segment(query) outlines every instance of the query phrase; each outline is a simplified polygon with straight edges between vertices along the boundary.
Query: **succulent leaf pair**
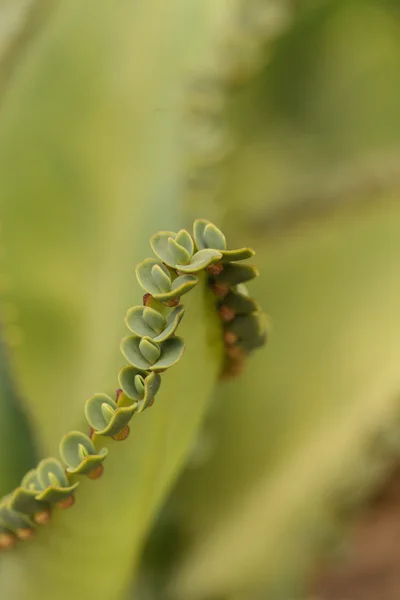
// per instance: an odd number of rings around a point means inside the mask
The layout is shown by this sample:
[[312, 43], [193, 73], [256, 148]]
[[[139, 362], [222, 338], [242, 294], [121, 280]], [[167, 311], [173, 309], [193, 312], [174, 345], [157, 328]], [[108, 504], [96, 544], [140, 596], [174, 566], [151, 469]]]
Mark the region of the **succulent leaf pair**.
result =
[[21, 513], [29, 515], [34, 515], [48, 510], [49, 504], [56, 503], [62, 503], [71, 498], [79, 483], [70, 484], [69, 480], [61, 463], [56, 458], [47, 458], [42, 460], [36, 468], [29, 471], [22, 480], [20, 485], [9, 498], [9, 504], [10, 508]]
[[98, 472], [99, 467], [106, 457], [108, 453], [107, 447], [97, 451], [91, 439], [80, 431], [72, 431], [65, 435], [61, 440], [59, 449], [62, 460], [67, 466], [67, 472], [71, 474], [82, 474], [89, 475], [94, 472]]
[[144, 290], [152, 295], [157, 300], [161, 302], [170, 302], [190, 291], [199, 281], [198, 277], [194, 275], [177, 275], [172, 269], [167, 267], [162, 261], [149, 258], [139, 264], [136, 269], [136, 275], [139, 283]]
[[171, 337], [159, 343], [156, 342], [149, 337], [129, 336], [122, 340], [121, 345], [121, 351], [131, 365], [142, 371], [153, 371], [160, 372], [172, 366], [178, 362], [182, 355], [184, 350], [184, 343], [182, 339], [178, 337]]
[[186, 230], [181, 230], [177, 233], [166, 231], [162, 231], [155, 234], [150, 238], [150, 244], [155, 254], [167, 265], [183, 273], [194, 273], [204, 269], [211, 264], [222, 259], [222, 254], [217, 249], [205, 247], [195, 252], [195, 246], [192, 238]]
[[137, 408], [136, 412], [140, 413], [152, 404], [161, 384], [161, 378], [159, 374], [153, 371], [150, 373], [136, 368], [132, 366], [127, 366], [122, 369], [119, 374], [119, 382], [124, 394], [137, 403]]
[[120, 406], [111, 398], [107, 394], [99, 393], [93, 396], [86, 402], [85, 409], [85, 416], [89, 424], [97, 435], [114, 437], [126, 428], [133, 415], [137, 410], [138, 403], [131, 404], [128, 406]]
[[254, 257], [254, 251], [248, 247], [234, 250], [227, 250], [227, 245], [225, 235], [212, 223], [205, 219], [198, 219], [194, 222], [193, 231], [193, 237], [198, 251], [201, 252], [206, 249], [215, 249], [220, 252], [222, 262], [239, 261]]

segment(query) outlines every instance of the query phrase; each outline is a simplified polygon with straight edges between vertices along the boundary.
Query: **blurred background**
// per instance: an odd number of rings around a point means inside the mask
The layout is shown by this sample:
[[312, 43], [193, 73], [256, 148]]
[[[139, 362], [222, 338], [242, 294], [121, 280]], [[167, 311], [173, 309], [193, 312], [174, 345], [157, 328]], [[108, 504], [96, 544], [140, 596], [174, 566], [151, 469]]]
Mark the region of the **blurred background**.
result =
[[[0, 219], [1, 225], [0, 310], [3, 345], [0, 462], [5, 494], [38, 457], [53, 451], [66, 428], [76, 427], [84, 398], [100, 389], [110, 390], [120, 359], [115, 350], [123, 333], [122, 315], [140, 294], [133, 281], [133, 265], [148, 254], [148, 235], [159, 228], [177, 230], [199, 217], [209, 218], [226, 232], [229, 247], [253, 246], [261, 276], [248, 287], [270, 318], [269, 344], [251, 358], [242, 377], [214, 385], [195, 427], [181, 419], [188, 438], [140, 532], [129, 578], [130, 598], [152, 600], [397, 600], [400, 595], [400, 3], [396, 0], [170, 0], [70, 0], [0, 0]], [[27, 428], [27, 414], [33, 435], [8, 471], [8, 456], [15, 450], [10, 423]], [[10, 591], [5, 600], [30, 598]]]

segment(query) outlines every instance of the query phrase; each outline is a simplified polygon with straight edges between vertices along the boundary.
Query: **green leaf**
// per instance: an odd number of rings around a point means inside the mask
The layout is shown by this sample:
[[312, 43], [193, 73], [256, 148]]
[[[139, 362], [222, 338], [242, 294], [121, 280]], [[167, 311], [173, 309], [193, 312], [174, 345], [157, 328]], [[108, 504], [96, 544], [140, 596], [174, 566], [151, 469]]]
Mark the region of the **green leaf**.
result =
[[[150, 241], [151, 246], [154, 252], [161, 261], [171, 267], [176, 268], [176, 265], [189, 263], [194, 250], [193, 242], [189, 241], [190, 236], [187, 231], [181, 230], [178, 234], [168, 231], [161, 231], [151, 236]], [[183, 239], [183, 244], [181, 245], [176, 239]]]
[[50, 503], [56, 503], [68, 498], [73, 494], [79, 483], [70, 484], [62, 465], [57, 459], [51, 458], [46, 458], [41, 461], [37, 468], [37, 477], [34, 477], [33, 473], [28, 477], [32, 481], [36, 481], [40, 486], [40, 491], [36, 497], [37, 500]]
[[[137, 266], [136, 273], [139, 283], [145, 291], [149, 292], [157, 300], [162, 301], [166, 301], [177, 298], [190, 291], [198, 282], [198, 278], [193, 275], [185, 275], [174, 278], [172, 271], [167, 268], [161, 261], [153, 259], [146, 259]], [[169, 277], [169, 286], [167, 291], [165, 284], [162, 290], [159, 284], [160, 280], [160, 272]], [[153, 270], [158, 267], [158, 271]]]
[[[11, 367], [5, 344], [2, 338], [4, 328], [0, 328], [0, 497], [16, 487], [24, 473], [35, 464], [37, 455], [30, 423], [24, 410], [23, 403], [15, 378], [15, 373], [11, 373]], [[0, 306], [0, 320], [2, 318]]]
[[[153, 371], [162, 370], [170, 367], [177, 363], [183, 353], [185, 346], [183, 340], [178, 337], [169, 338], [156, 346], [148, 338], [140, 338], [136, 336], [128, 336], [122, 340], [121, 345], [122, 352], [127, 360], [136, 368], [142, 370], [149, 370]], [[142, 354], [144, 349], [148, 355]], [[153, 352], [153, 347], [157, 352]]]
[[65, 435], [61, 440], [59, 449], [62, 459], [67, 466], [67, 472], [73, 474], [88, 474], [101, 464], [108, 454], [108, 448], [103, 448], [97, 452], [93, 443], [88, 436], [78, 431], [73, 431]]
[[138, 408], [137, 401], [129, 406], [118, 406], [110, 397], [105, 394], [95, 394], [85, 403], [85, 415], [89, 424], [98, 435], [113, 436], [121, 432], [126, 426]]
[[217, 283], [228, 284], [232, 286], [249, 281], [258, 276], [258, 270], [254, 266], [238, 264], [234, 263], [229, 263], [225, 265], [224, 264], [224, 268], [220, 274], [216, 276]]
[[[69, 600], [72, 588], [77, 599], [85, 600], [88, 593], [100, 600], [124, 598], [132, 576], [132, 564], [136, 563], [149, 525], [154, 519], [166, 494], [172, 487], [179, 471], [182, 467], [209, 402], [221, 361], [221, 333], [212, 295], [204, 293], [205, 276], [201, 274], [201, 283], [184, 301], [186, 313], [179, 330], [187, 343], [186, 353], [176, 367], [162, 375], [162, 384], [153, 408], [133, 417], [130, 425], [132, 434], [123, 442], [117, 443], [105, 438], [100, 441], [109, 449], [104, 476], [94, 483], [86, 479], [80, 481], [73, 509], [55, 514], [51, 524], [40, 529], [34, 539], [25, 544], [23, 553], [18, 555], [21, 578], [11, 577], [11, 568], [14, 561], [13, 552], [3, 553], [0, 583], [0, 591], [8, 590], [10, 599], [14, 593], [22, 600], [36, 597], [51, 600], [56, 589], [59, 600]], [[108, 569], [98, 569], [106, 560]]]
[[187, 273], [194, 273], [204, 269], [211, 264], [220, 260], [222, 256], [220, 252], [216, 250], [210, 249], [206, 249], [198, 251], [194, 254], [190, 261], [189, 265], [185, 265], [179, 264], [175, 267], [180, 271]]
[[150, 338], [156, 342], [161, 342], [173, 335], [181, 320], [184, 314], [184, 308], [179, 306], [170, 311], [166, 320], [159, 312], [151, 308], [138, 306], [129, 309], [126, 318], [126, 323], [130, 330], [136, 335], [141, 337], [145, 336]]
[[153, 371], [149, 373], [144, 371], [139, 370], [135, 367], [127, 366], [122, 369], [119, 374], [119, 383], [126, 396], [138, 402], [137, 412], [141, 412], [152, 404], [161, 384], [161, 378], [159, 374]]
[[[303, 584], [317, 557], [327, 551], [332, 535], [343, 535], [336, 515], [356, 496], [359, 503], [368, 496], [387, 471], [398, 463], [398, 449], [389, 453], [370, 445], [377, 434], [381, 441], [387, 432], [399, 436], [398, 404], [400, 345], [400, 281], [397, 276], [400, 253], [400, 207], [397, 194], [388, 199], [377, 194], [376, 209], [355, 211], [350, 219], [347, 211], [310, 228], [310, 221], [294, 235], [291, 231], [267, 242], [262, 232], [252, 238], [263, 275], [251, 284], [251, 291], [272, 316], [273, 324], [268, 347], [252, 356], [242, 377], [221, 386], [215, 400], [216, 409], [207, 432], [214, 441], [214, 451], [209, 460], [196, 470], [187, 471], [171, 501], [179, 504], [180, 527], [191, 532], [191, 544], [186, 546], [179, 565], [174, 564], [174, 579], [168, 592], [173, 598], [229, 597], [241, 588], [246, 598], [262, 588], [266, 597], [285, 598], [294, 597], [293, 587]], [[237, 239], [246, 234], [237, 224]]]

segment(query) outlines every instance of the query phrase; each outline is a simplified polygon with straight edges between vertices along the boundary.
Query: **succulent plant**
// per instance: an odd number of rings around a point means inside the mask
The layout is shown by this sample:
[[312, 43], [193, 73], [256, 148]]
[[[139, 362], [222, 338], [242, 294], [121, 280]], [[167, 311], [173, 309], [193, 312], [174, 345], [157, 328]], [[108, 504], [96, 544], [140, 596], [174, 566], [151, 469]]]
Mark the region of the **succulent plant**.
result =
[[22, 482], [24, 487], [33, 491], [37, 492], [35, 498], [40, 501], [58, 505], [62, 507], [70, 505], [73, 501], [73, 495], [79, 484], [78, 482], [71, 484], [60, 461], [54, 458], [45, 458], [38, 465], [36, 471], [32, 471], [26, 475]]
[[137, 279], [144, 290], [149, 293], [157, 300], [164, 302], [170, 302], [189, 292], [198, 282], [198, 278], [193, 275], [175, 275], [172, 270], [167, 268], [162, 262], [154, 259], [147, 259], [139, 264], [136, 270]]
[[[398, 312], [399, 216], [395, 182], [399, 162], [384, 159], [375, 182], [373, 168], [357, 174], [363, 154], [375, 156], [375, 145], [397, 148], [396, 131], [397, 16], [385, 3], [313, 3], [295, 3], [290, 0], [238, 0], [234, 2], [171, 0], [117, 3], [113, 0], [58, 3], [20, 0], [3, 3], [20, 15], [1, 31], [0, 208], [0, 485], [1, 489], [0, 536], [0, 555], [0, 597], [9, 600], [125, 599], [133, 577], [147, 588], [134, 596], [191, 600], [238, 597], [285, 599], [295, 596], [325, 531], [341, 531], [332, 515], [363, 502], [397, 454], [385, 450], [389, 434], [398, 439], [399, 341]], [[258, 275], [254, 267], [238, 262], [253, 256], [246, 242], [255, 246], [265, 276], [253, 288], [269, 307], [276, 325], [270, 350], [247, 362], [250, 352], [266, 341], [266, 324], [259, 307], [242, 284]], [[218, 439], [213, 460], [207, 461], [200, 435], [198, 468], [184, 469], [190, 451], [207, 416]], [[123, 315], [140, 286], [145, 290], [144, 306], [129, 309], [126, 321], [132, 335], [121, 343], [130, 366], [125, 366], [117, 347], [123, 333]], [[131, 277], [151, 234], [162, 226], [166, 230], [151, 238], [156, 257], [145, 260]], [[156, 521], [156, 552], [143, 554], [143, 541]], [[71, 430], [62, 446], [65, 460], [44, 459], [33, 469], [43, 452], [55, 457], [61, 435]], [[178, 536], [162, 529], [166, 512], [171, 520], [179, 506]], [[201, 214], [221, 225], [236, 249], [228, 250], [224, 234], [207, 219], [192, 220]], [[367, 453], [368, 439], [379, 431], [379, 445]], [[89, 479], [101, 471], [104, 458], [107, 470], [96, 486]], [[370, 39], [385, 39], [384, 47], [376, 55]], [[352, 209], [326, 218], [340, 204]], [[293, 33], [272, 46], [293, 24]], [[85, 478], [76, 472], [95, 465]], [[181, 541], [179, 526], [191, 539]], [[363, 84], [371, 78], [374, 94]]]
[[158, 343], [165, 340], [173, 335], [181, 320], [184, 314], [184, 306], [178, 306], [169, 312], [168, 316], [164, 317], [161, 313], [153, 308], [146, 306], [137, 306], [130, 309], [127, 313], [125, 321], [128, 327], [136, 336], [147, 337]]
[[[78, 431], [72, 431], [67, 434], [61, 439], [60, 446], [60, 454], [63, 461], [67, 466], [67, 473], [74, 474], [85, 474], [90, 476], [92, 472], [97, 471], [106, 457], [108, 452], [108, 448], [103, 448], [98, 452], [95, 446], [88, 436]], [[109, 413], [104, 411], [106, 415]]]
[[127, 406], [118, 406], [117, 402], [111, 399], [108, 395], [99, 393], [91, 397], [85, 404], [85, 417], [89, 424], [97, 435], [109, 436], [113, 437], [122, 432], [127, 426], [132, 417], [138, 408], [138, 403], [134, 403]]
[[202, 270], [222, 258], [221, 252], [212, 248], [203, 248], [194, 253], [194, 243], [189, 233], [185, 230], [181, 230], [177, 233], [166, 231], [162, 231], [152, 236], [150, 240], [151, 246], [154, 252], [164, 263], [180, 272], [187, 273], [194, 273]]
[[226, 239], [223, 233], [211, 222], [205, 219], [198, 219], [194, 222], [193, 231], [193, 237], [195, 241], [196, 248], [200, 251], [206, 249], [210, 249], [215, 248], [219, 250], [222, 256], [221, 260], [225, 262], [245, 260], [254, 256], [254, 251], [249, 248], [243, 248], [235, 250], [227, 250]]
[[137, 408], [136, 410], [138, 413], [151, 406], [159, 389], [161, 382], [161, 378], [159, 374], [154, 371], [150, 372], [144, 371], [131, 366], [127, 366], [122, 369], [119, 374], [119, 384], [126, 395], [137, 403]]
[[160, 343], [154, 342], [150, 337], [128, 336], [122, 339], [121, 348], [124, 355], [131, 365], [141, 370], [162, 371], [176, 364], [184, 352], [184, 343], [182, 339], [178, 337], [171, 337]]

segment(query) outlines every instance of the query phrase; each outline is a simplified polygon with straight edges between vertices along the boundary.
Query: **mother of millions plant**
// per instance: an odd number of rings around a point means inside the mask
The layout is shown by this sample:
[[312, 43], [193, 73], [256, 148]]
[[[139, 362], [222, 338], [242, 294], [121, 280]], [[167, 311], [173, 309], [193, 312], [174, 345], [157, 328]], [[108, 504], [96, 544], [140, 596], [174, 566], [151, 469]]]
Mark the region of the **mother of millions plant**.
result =
[[[345, 507], [365, 497], [396, 455], [399, 339], [397, 262], [399, 255], [399, 205], [385, 198], [386, 212], [346, 224], [334, 220], [306, 236], [266, 240], [254, 200], [265, 189], [270, 124], [265, 117], [264, 68], [274, 42], [288, 31], [301, 2], [278, 0], [32, 0], [3, 44], [0, 68], [1, 295], [0, 436], [0, 597], [9, 600], [92, 598], [103, 600], [125, 598], [138, 567], [144, 539], [187, 458], [212, 396], [221, 422], [219, 446], [211, 465], [180, 481], [177, 491], [181, 522], [194, 532], [190, 547], [169, 575], [162, 594], [186, 600], [235, 597], [287, 598], [302, 577], [321, 542], [338, 533]], [[264, 264], [263, 277], [252, 284], [272, 313], [277, 328], [268, 356], [260, 350], [241, 373], [245, 355], [265, 342], [265, 320], [243, 284], [258, 273], [247, 261], [253, 250], [227, 248], [224, 234], [207, 219], [227, 228], [230, 239], [254, 241]], [[121, 316], [144, 289], [143, 303], [127, 310], [125, 329]], [[142, 261], [148, 238], [155, 255]], [[377, 345], [385, 366], [375, 369]], [[370, 24], [378, 22], [371, 3]], [[356, 290], [354, 297], [347, 292], [349, 281]], [[194, 220], [193, 232], [182, 229]], [[344, 315], [339, 329], [337, 311]]]

